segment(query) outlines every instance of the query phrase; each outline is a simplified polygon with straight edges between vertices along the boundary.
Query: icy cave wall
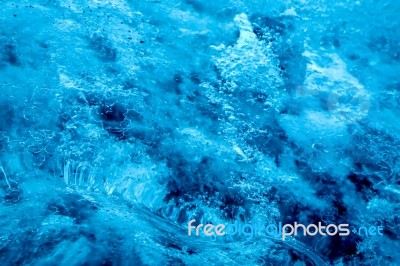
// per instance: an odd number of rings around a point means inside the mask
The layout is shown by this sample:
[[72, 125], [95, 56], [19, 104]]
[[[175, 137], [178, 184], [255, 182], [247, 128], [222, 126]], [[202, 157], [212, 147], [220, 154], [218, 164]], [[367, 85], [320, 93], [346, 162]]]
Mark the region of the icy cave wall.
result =
[[[5, 264], [70, 264], [156, 265], [161, 262], [172, 265], [222, 264], [227, 263], [244, 265], [350, 263], [366, 265], [400, 265], [399, 242], [399, 177], [400, 29], [399, 24], [400, 4], [396, 1], [219, 1], [180, 0], [158, 1], [4, 1], [0, 1], [0, 127], [1, 233], [0, 256]], [[265, 222], [270, 221], [313, 223], [347, 222], [353, 225], [383, 225], [385, 229], [383, 237], [300, 237], [287, 244], [274, 239], [258, 239], [251, 243], [221, 241], [211, 244], [185, 238], [186, 224], [191, 218], [213, 223], [236, 220]]]

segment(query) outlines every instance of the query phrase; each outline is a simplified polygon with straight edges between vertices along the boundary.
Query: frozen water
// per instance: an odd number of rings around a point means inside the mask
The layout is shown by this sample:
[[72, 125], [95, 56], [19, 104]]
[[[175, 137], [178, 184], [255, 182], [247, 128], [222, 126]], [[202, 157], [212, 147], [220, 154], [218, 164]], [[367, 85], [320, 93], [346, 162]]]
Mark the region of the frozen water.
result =
[[[270, 0], [180, 0], [158, 1], [98, 0], [10, 1], [0, 0], [0, 226], [0, 258], [3, 265], [353, 265], [400, 265], [399, 203], [400, 199], [399, 159], [400, 135], [400, 5], [398, 1]], [[239, 240], [187, 237], [187, 222], [193, 218], [205, 223], [239, 221], [318, 223], [348, 223], [354, 226], [384, 226], [384, 236], [314, 237], [299, 237], [286, 241], [271, 237]]]

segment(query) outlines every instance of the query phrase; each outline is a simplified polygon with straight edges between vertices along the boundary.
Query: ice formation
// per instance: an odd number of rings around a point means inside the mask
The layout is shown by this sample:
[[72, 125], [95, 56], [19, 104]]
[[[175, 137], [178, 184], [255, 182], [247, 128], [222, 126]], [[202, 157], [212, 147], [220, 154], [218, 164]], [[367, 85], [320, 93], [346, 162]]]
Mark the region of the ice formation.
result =
[[[0, 0], [0, 226], [0, 262], [5, 265], [400, 265], [399, 197], [400, 97], [400, 5], [398, 1], [308, 0], [178, 0], [160, 1], [96, 0], [12, 1]], [[235, 221], [267, 223], [273, 221], [312, 223], [348, 223], [353, 226], [384, 226], [384, 236], [293, 237], [286, 241], [272, 237], [258, 237], [251, 240], [223, 238], [191, 237], [187, 236], [187, 222], [193, 218], [206, 224]]]

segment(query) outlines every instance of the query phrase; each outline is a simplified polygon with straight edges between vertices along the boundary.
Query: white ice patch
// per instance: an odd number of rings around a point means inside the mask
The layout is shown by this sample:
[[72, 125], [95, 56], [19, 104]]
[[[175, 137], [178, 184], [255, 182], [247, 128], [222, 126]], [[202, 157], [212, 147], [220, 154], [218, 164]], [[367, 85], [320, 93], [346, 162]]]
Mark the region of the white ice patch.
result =
[[326, 102], [326, 106], [333, 120], [339, 120], [347, 123], [351, 123], [359, 121], [367, 115], [370, 103], [370, 96], [358, 79], [348, 72], [346, 64], [335, 52], [325, 53], [322, 49], [317, 52], [306, 50], [303, 54], [308, 60], [306, 79], [304, 83], [304, 87], [299, 88], [297, 96], [310, 96], [321, 99], [327, 96]]
[[286, 10], [282, 13], [279, 15], [284, 16], [289, 16], [298, 17], [298, 15], [293, 7], [291, 8]]
[[282, 83], [277, 64], [277, 60], [271, 49], [270, 44], [259, 41], [256, 36], [246, 14], [242, 13], [235, 16], [234, 21], [240, 32], [240, 36], [235, 45], [227, 47], [222, 45], [210, 47], [221, 53], [222, 56], [214, 57], [216, 64], [227, 84], [225, 89], [232, 90], [249, 90], [261, 92], [269, 92]]
[[234, 144], [233, 146], [233, 150], [245, 160], [248, 160], [248, 158], [241, 148], [238, 145]]

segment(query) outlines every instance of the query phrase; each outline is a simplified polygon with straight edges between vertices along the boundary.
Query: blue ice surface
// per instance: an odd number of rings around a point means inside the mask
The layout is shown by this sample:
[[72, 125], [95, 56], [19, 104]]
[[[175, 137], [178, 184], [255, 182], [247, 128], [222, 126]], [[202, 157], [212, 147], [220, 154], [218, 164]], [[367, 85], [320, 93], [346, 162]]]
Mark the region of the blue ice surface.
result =
[[[212, 0], [87, 0], [0, 0], [0, 265], [337, 265], [400, 265], [400, 233], [399, 228], [400, 172], [400, 2], [393, 0]], [[252, 240], [187, 236], [187, 223], [191, 218], [203, 223], [251, 222], [348, 223], [353, 226], [384, 226], [384, 236], [351, 235], [346, 237], [299, 236], [286, 241], [271, 237], [257, 237]]]

